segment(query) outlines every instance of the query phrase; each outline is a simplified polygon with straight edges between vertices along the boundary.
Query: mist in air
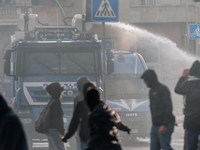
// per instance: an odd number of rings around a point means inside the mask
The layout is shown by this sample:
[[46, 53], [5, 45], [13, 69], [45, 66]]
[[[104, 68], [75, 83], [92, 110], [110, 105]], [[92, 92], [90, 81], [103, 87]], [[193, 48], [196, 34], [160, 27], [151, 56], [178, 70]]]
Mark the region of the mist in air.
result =
[[107, 23], [108, 26], [111, 26], [118, 29], [118, 34], [120, 34], [121, 39], [119, 40], [120, 44], [125, 46], [126, 45], [130, 43], [133, 43], [134, 51], [140, 53], [144, 58], [147, 63], [159, 63], [160, 69], [159, 67], [160, 72], [156, 72], [161, 76], [164, 76], [168, 74], [172, 75], [173, 77], [177, 77], [181, 76], [182, 70], [186, 68], [189, 68], [196, 58], [188, 54], [182, 50], [178, 48], [177, 47], [175, 43], [174, 43], [170, 40], [164, 37], [157, 35], [151, 33], [145, 30], [140, 29], [132, 25], [119, 22], [120, 23]]

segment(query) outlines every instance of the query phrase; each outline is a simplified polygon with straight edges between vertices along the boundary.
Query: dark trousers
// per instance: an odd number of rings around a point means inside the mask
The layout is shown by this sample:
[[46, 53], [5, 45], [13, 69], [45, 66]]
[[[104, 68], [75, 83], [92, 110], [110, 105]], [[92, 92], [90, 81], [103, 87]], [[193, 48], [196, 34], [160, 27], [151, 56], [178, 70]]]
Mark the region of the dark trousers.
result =
[[189, 131], [187, 131], [187, 136], [188, 146], [188, 150], [197, 150], [199, 141], [198, 138], [200, 134], [200, 131], [193, 132]]
[[173, 150], [170, 145], [171, 141], [171, 136], [174, 130], [174, 124], [170, 124], [168, 127], [167, 132], [165, 135], [161, 135], [159, 132], [160, 126], [152, 126], [151, 131], [150, 138], [151, 136], [151, 150], [161, 150], [159, 149], [166, 150]]

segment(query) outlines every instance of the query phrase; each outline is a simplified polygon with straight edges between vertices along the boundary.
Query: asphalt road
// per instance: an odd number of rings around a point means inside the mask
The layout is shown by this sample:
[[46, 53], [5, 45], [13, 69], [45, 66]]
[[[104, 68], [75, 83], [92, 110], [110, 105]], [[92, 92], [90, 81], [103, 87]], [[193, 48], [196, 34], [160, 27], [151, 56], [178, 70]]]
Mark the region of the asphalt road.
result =
[[[183, 126], [183, 121], [184, 117], [182, 113], [182, 110], [181, 109], [173, 111], [175, 116], [176, 116], [176, 122], [179, 123], [179, 127], [175, 127], [174, 129], [175, 129], [173, 134], [172, 136], [172, 140], [171, 145], [174, 150], [183, 150], [183, 144], [184, 142], [183, 137], [184, 133]], [[131, 144], [132, 145], [134, 145], [129, 147], [125, 146], [122, 146], [123, 150], [149, 150], [150, 148], [150, 139], [149, 137], [145, 138], [140, 138], [138, 137], [136, 142]]]
[[[183, 150], [183, 141], [184, 143], [183, 137], [184, 133], [183, 128], [183, 122], [184, 116], [181, 109], [179, 109], [174, 111], [174, 115], [176, 116], [176, 122], [179, 123], [179, 127], [175, 127], [174, 130], [174, 132], [172, 136], [172, 140], [171, 144], [174, 149], [175, 150]], [[123, 150], [148, 150], [150, 149], [149, 144], [150, 146], [150, 139], [149, 137], [143, 138], [137, 137], [136, 141], [131, 142], [130, 145], [131, 146], [124, 146], [122, 145]], [[34, 147], [37, 149], [39, 147], [48, 147], [48, 143], [40, 145], [42, 144], [35, 143]], [[69, 146], [68, 144], [67, 147]]]

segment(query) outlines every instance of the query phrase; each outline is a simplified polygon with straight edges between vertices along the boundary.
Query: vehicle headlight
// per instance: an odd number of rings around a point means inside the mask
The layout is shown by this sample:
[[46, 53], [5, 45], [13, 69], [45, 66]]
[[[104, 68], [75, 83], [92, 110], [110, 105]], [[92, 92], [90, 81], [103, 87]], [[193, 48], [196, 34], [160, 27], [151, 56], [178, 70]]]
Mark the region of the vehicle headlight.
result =
[[20, 118], [22, 123], [25, 124], [31, 124], [32, 123], [32, 119], [30, 118]]

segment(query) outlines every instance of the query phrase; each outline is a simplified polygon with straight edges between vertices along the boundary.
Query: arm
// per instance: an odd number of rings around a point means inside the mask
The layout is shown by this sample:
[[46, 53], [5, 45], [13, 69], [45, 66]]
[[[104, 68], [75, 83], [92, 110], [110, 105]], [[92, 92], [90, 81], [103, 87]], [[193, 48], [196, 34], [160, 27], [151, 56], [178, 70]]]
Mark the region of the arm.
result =
[[171, 96], [169, 90], [165, 87], [163, 90], [162, 98], [163, 96], [163, 102], [165, 106], [165, 118], [163, 122], [163, 125], [167, 127], [171, 123], [172, 109], [172, 103]]
[[131, 131], [131, 129], [127, 128], [129, 127], [125, 125], [121, 120], [120, 115], [119, 117], [118, 113], [115, 112], [114, 118], [115, 117], [116, 118], [115, 123], [116, 121], [116, 125], [119, 130], [128, 132], [129, 135]]
[[80, 111], [79, 111], [81, 106], [80, 103], [78, 103], [75, 109], [74, 114], [73, 113], [72, 119], [69, 126], [68, 131], [65, 136], [63, 140], [65, 143], [66, 141], [66, 140], [72, 137], [77, 130], [78, 126], [80, 122]]
[[190, 92], [190, 90], [187, 80], [189, 77], [189, 73], [190, 73], [189, 69], [185, 69], [182, 74], [182, 78], [181, 76], [175, 88], [175, 92], [178, 94], [185, 95]]
[[175, 88], [175, 91], [177, 94], [186, 95], [189, 91], [187, 87], [187, 78], [183, 77], [180, 77], [180, 78]]
[[116, 124], [117, 128], [122, 131], [126, 131], [129, 135], [131, 131], [132, 130], [127, 127], [129, 126], [127, 126], [122, 122], [120, 122]]
[[56, 102], [53, 102], [50, 109], [52, 110], [52, 117], [56, 120], [54, 121], [58, 124], [57, 125], [56, 124], [57, 128], [61, 135], [64, 135], [65, 129], [64, 129], [63, 114], [63, 110], [61, 105], [61, 101], [57, 100], [54, 101]]

